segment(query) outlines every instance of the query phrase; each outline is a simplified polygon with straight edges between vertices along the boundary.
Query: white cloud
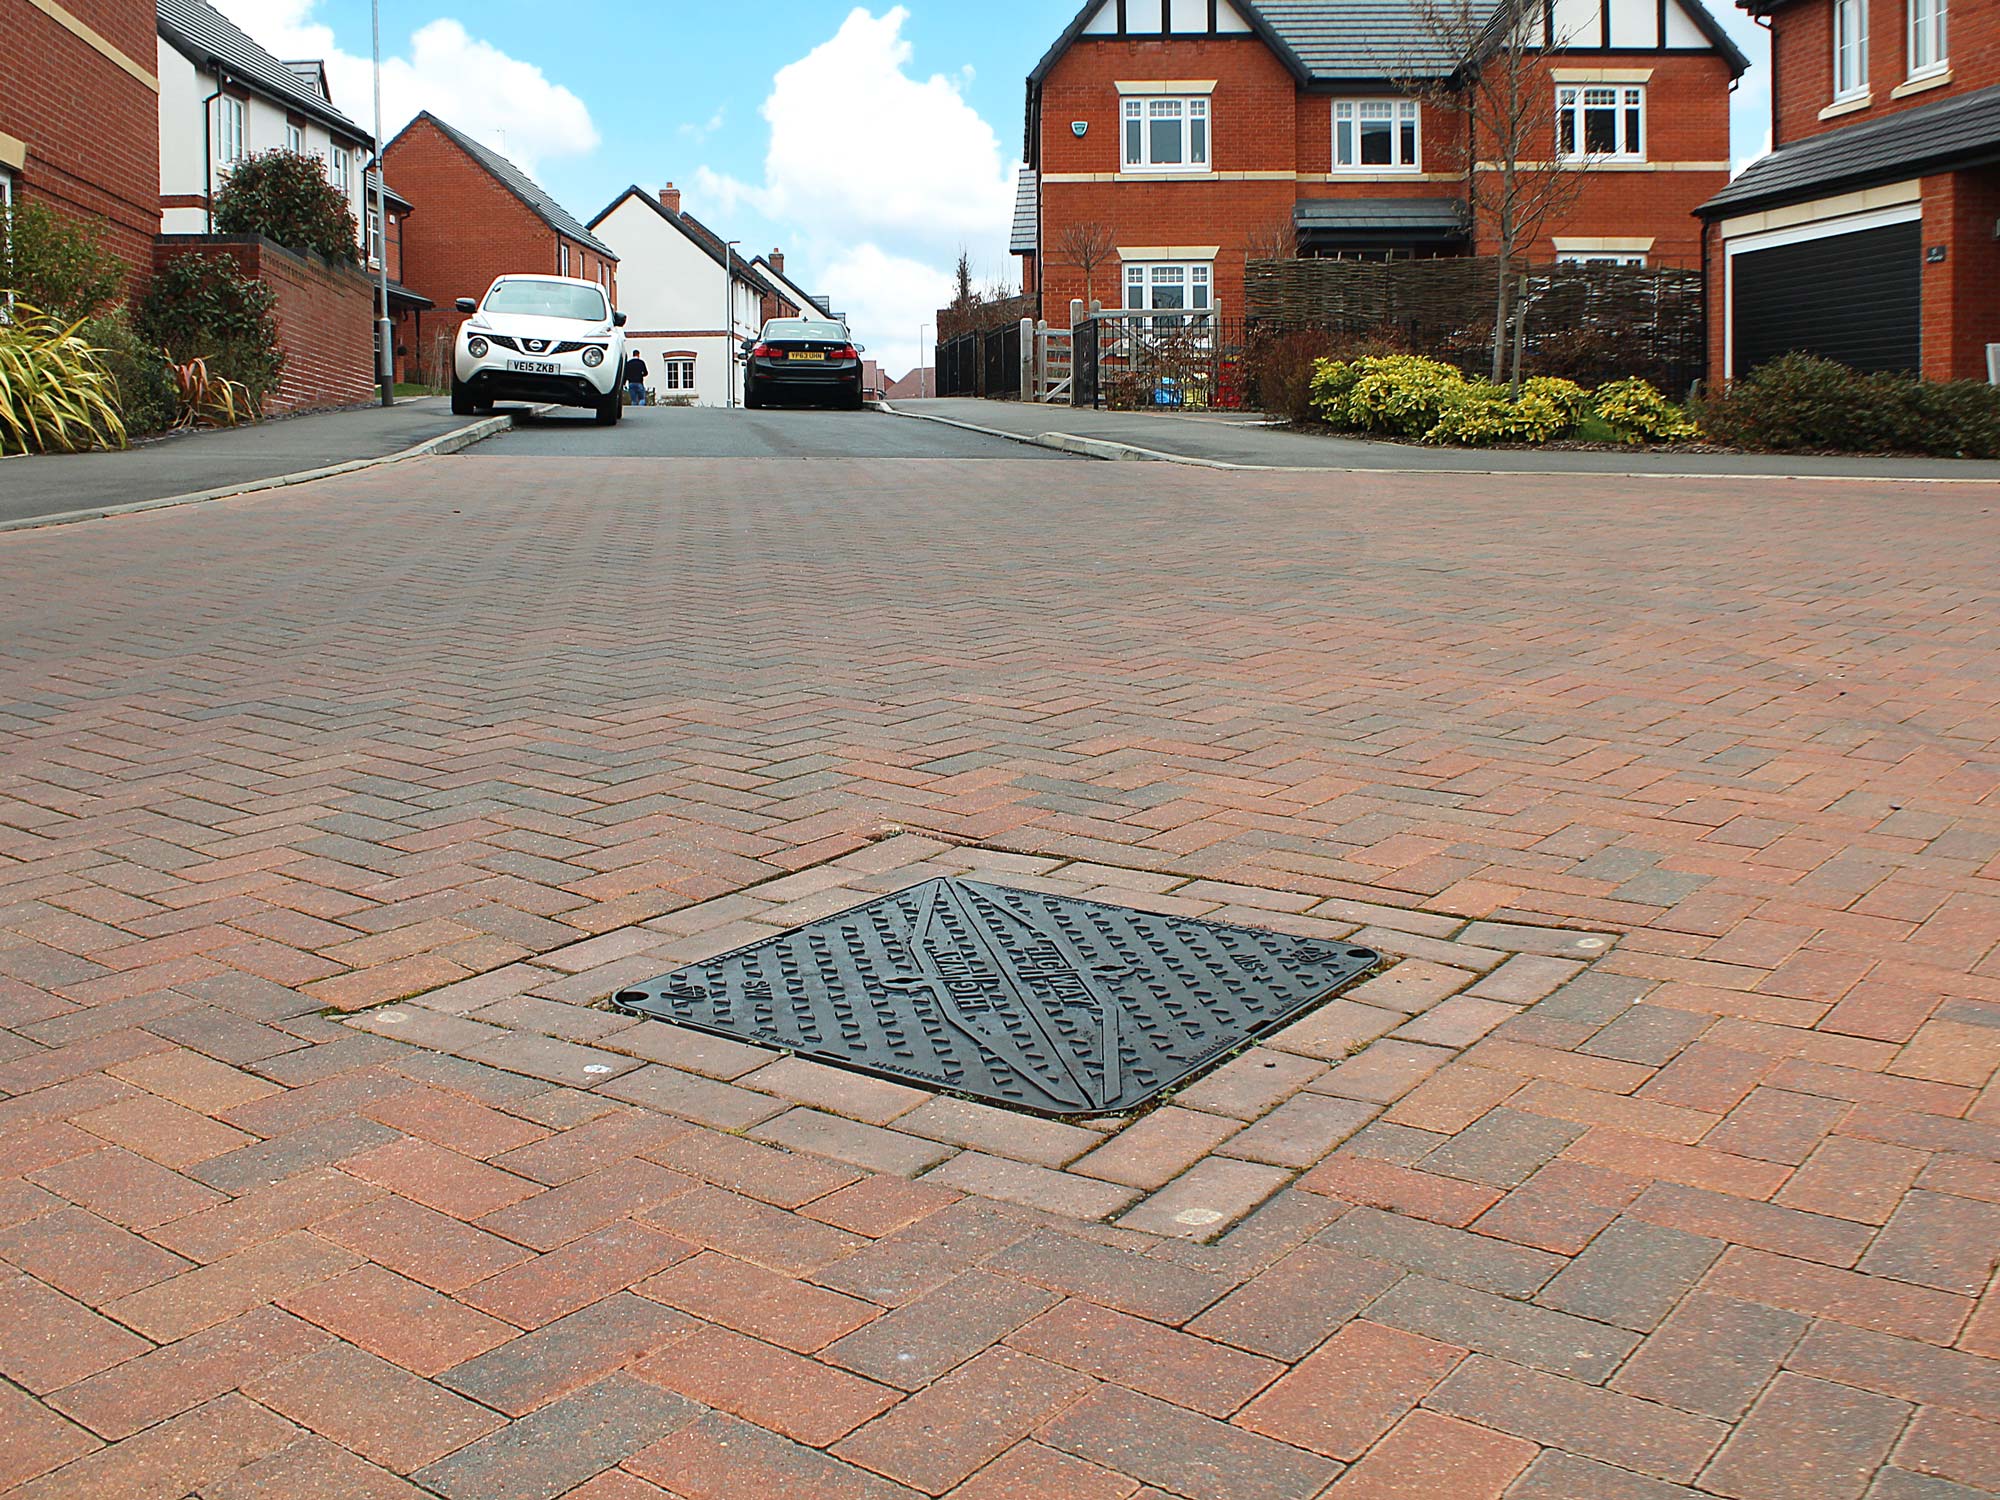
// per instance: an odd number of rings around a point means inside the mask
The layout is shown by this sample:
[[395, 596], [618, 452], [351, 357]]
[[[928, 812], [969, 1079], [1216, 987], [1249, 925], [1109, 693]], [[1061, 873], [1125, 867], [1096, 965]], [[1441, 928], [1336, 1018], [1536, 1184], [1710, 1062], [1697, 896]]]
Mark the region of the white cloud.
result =
[[704, 213], [722, 217], [747, 207], [788, 230], [801, 275], [814, 291], [824, 289], [881, 363], [899, 375], [918, 362], [917, 329], [951, 298], [950, 267], [965, 247], [980, 283], [1016, 274], [1007, 250], [1014, 195], [1015, 158], [963, 94], [971, 73], [917, 75], [910, 70], [914, 47], [902, 34], [909, 10], [898, 4], [878, 16], [865, 7], [852, 8], [831, 38], [777, 72], [760, 113], [771, 129], [762, 182], [748, 182], [699, 166], [690, 181]]
[[[551, 82], [537, 65], [515, 58], [471, 34], [455, 19], [440, 17], [409, 35], [407, 52], [383, 57], [383, 135], [390, 138], [417, 113], [426, 109], [506, 155], [532, 174], [548, 158], [588, 153], [599, 144], [600, 136], [583, 101], [567, 88]], [[319, 0], [217, 0], [218, 6], [262, 45], [283, 59], [325, 59], [335, 106], [365, 128], [373, 122], [373, 88], [370, 58], [341, 50], [330, 27], [312, 17]]]
[[935, 337], [936, 310], [950, 301], [953, 281], [947, 270], [886, 252], [872, 243], [863, 243], [837, 256], [812, 277], [814, 291], [823, 285], [837, 310], [847, 313], [851, 327], [873, 357], [896, 379], [928, 359], [919, 346], [920, 325], [930, 325], [926, 339]]
[[723, 129], [725, 123], [726, 107], [719, 107], [705, 123], [698, 125], [691, 122], [681, 124], [678, 128], [679, 134], [699, 145]]

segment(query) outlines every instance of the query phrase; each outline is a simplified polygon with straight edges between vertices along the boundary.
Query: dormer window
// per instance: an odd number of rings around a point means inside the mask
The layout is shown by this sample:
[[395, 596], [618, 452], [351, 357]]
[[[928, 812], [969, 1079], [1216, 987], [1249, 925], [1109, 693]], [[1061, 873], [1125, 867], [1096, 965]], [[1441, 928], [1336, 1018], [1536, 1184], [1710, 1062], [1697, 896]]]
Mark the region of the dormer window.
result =
[[1913, 78], [1941, 71], [1948, 63], [1946, 27], [1947, 0], [1909, 0], [1908, 75]]
[[[1833, 93], [1836, 102], [1862, 97], [1869, 93], [1867, 0], [1833, 0]], [[1912, 0], [1913, 7], [1919, 0]]]

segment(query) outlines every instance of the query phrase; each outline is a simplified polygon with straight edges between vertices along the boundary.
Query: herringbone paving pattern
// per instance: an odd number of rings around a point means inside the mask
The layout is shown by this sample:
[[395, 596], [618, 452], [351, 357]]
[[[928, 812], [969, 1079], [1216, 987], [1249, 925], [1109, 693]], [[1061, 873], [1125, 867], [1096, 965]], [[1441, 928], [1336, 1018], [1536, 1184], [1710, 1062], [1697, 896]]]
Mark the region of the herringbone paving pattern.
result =
[[[2000, 1492], [2000, 706], [1999, 493], [1972, 487], [1186, 473], [1138, 465], [578, 462], [434, 460], [281, 496], [0, 538], [0, 1436], [0, 1485], [25, 1496], [902, 1497], [1260, 1500], [1397, 1496], [1935, 1500]], [[1395, 967], [1147, 1116], [1081, 1134], [615, 1017], [591, 1003], [631, 979], [940, 868], [977, 868], [1202, 911], [1368, 934]]]

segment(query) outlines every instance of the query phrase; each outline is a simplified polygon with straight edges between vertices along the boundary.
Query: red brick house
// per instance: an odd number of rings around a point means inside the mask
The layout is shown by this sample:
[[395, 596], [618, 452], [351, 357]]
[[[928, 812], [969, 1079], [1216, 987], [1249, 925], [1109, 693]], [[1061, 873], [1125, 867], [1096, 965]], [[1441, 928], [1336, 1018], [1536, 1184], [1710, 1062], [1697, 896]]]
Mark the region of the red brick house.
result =
[[381, 160], [386, 175], [417, 208], [400, 226], [400, 267], [392, 265], [392, 276], [411, 293], [435, 304], [432, 311], [403, 310], [398, 316], [397, 343], [415, 356], [452, 336], [463, 316], [453, 309], [457, 297], [480, 297], [501, 274], [556, 274], [600, 282], [615, 304], [617, 255], [514, 163], [425, 111], [412, 120], [383, 150]]
[[1988, 348], [2000, 343], [2000, 130], [2000, 6], [1976, 0], [1738, 0], [1772, 30], [1773, 148], [1704, 205], [1710, 270], [1711, 378], [1739, 377], [1787, 350], [1807, 350], [1868, 371], [1914, 371], [1932, 379], [1989, 378]]
[[[1040, 293], [1043, 317], [1066, 323], [1068, 303], [1088, 290], [1107, 306], [1240, 308], [1245, 259], [1280, 252], [1377, 258], [1490, 252], [1493, 236], [1468, 208], [1466, 115], [1424, 99], [1461, 67], [1404, 6], [1372, 0], [1090, 0], [1028, 78], [1026, 153], [1013, 236], [1025, 290]], [[1702, 242], [1692, 211], [1728, 182], [1730, 87], [1748, 63], [1699, 0], [1546, 0], [1540, 22], [1559, 45], [1538, 58], [1532, 86], [1547, 97], [1548, 149], [1575, 152], [1588, 162], [1588, 176], [1560, 218], [1551, 217], [1530, 257], [1698, 266]], [[1103, 226], [1112, 242], [1109, 258], [1086, 279], [1078, 249], [1079, 226]]]
[[103, 225], [106, 246], [131, 266], [135, 285], [151, 272], [153, 238], [160, 229], [156, 6], [151, 0], [0, 0], [0, 204], [19, 194]]

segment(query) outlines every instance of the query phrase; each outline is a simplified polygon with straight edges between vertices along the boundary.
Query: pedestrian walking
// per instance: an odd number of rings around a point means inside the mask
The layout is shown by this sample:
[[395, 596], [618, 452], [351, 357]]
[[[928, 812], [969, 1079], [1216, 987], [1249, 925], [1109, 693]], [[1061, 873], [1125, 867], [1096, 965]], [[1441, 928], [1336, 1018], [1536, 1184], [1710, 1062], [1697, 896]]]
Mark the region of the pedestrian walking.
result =
[[646, 404], [646, 380], [649, 374], [649, 369], [639, 350], [634, 347], [626, 363], [624, 373], [631, 406], [642, 406]]

